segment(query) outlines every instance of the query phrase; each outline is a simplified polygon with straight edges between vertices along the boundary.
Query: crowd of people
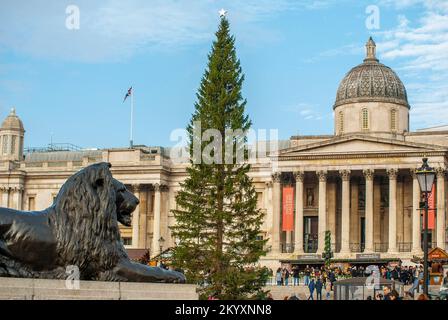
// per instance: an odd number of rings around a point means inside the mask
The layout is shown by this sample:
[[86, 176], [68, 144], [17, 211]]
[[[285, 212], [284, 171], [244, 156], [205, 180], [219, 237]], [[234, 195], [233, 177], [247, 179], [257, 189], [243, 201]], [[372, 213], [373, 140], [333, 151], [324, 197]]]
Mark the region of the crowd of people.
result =
[[[353, 266], [343, 269], [341, 267], [327, 268], [323, 266], [318, 268], [307, 266], [301, 271], [298, 266], [290, 267], [282, 267], [278, 268], [275, 274], [275, 281], [278, 286], [286, 286], [291, 285], [295, 286], [301, 284], [308, 285], [311, 279], [321, 278], [322, 281], [326, 282], [327, 278], [332, 277], [339, 279], [344, 279], [358, 277], [365, 277], [370, 275], [372, 271], [372, 268], [365, 268], [362, 266]], [[421, 275], [423, 271], [423, 266], [396, 266], [392, 268], [382, 265], [378, 270], [382, 278], [386, 279], [399, 281], [405, 285], [412, 285]]]
[[[369, 300], [387, 300], [414, 299], [415, 292], [419, 290], [423, 280], [423, 268], [421, 265], [417, 266], [398, 266], [393, 267], [387, 266], [370, 266], [366, 268], [362, 266], [351, 266], [344, 269], [340, 267], [327, 268], [323, 266], [319, 267], [310, 267], [308, 264], [303, 270], [297, 266], [289, 267], [284, 266], [277, 269], [274, 276], [275, 280], [277, 286], [294, 286], [303, 285], [308, 287], [309, 291], [309, 295], [308, 300], [322, 300], [324, 296], [326, 300], [330, 299], [333, 288], [336, 281], [349, 278], [360, 277], [366, 277], [372, 274], [372, 272], [377, 272], [379, 276], [385, 279], [398, 281], [411, 287], [402, 298], [397, 291], [387, 286], [383, 286], [384, 292], [379, 292], [373, 297], [369, 297]], [[429, 297], [424, 295], [420, 295], [417, 300], [424, 300]], [[448, 272], [443, 281], [448, 283]], [[286, 300], [292, 297], [285, 297]]]

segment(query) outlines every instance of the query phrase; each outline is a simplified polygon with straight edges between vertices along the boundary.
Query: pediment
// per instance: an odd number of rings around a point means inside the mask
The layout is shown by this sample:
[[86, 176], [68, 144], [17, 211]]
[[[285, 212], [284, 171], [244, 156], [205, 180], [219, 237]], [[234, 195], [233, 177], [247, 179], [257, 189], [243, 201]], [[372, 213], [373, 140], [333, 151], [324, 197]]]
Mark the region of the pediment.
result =
[[389, 153], [425, 152], [442, 151], [448, 151], [448, 149], [437, 146], [425, 144], [380, 138], [357, 136], [350, 137], [337, 137], [320, 142], [299, 146], [281, 150], [278, 156], [280, 157], [286, 157], [310, 154], [342, 154], [365, 153]]

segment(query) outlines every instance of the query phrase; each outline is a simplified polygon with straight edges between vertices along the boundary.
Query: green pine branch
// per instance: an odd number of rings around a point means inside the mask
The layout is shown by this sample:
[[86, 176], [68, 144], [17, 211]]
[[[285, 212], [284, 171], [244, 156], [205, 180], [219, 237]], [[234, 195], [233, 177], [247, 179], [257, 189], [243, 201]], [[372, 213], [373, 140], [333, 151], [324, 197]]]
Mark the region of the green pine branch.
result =
[[[199, 144], [201, 153], [205, 151], [209, 142], [203, 142], [201, 138], [194, 135], [199, 121], [201, 134], [208, 129], [217, 129], [223, 138], [228, 130], [248, 130], [251, 126], [251, 122], [245, 112], [246, 101], [242, 96], [241, 91], [244, 80], [241, 66], [236, 54], [234, 37], [230, 35], [229, 23], [226, 18], [222, 18], [208, 58], [208, 64], [198, 89], [195, 110], [187, 127], [190, 140], [190, 166], [187, 170], [187, 178], [181, 185], [181, 190], [176, 197], [177, 209], [172, 211], [176, 220], [175, 226], [171, 227], [173, 236], [179, 241], [174, 251], [173, 263], [184, 271], [189, 282], [202, 284], [201, 297], [212, 295], [221, 299], [240, 299], [261, 297], [265, 294], [262, 288], [268, 276], [267, 269], [259, 266], [259, 258], [266, 253], [264, 249], [267, 240], [259, 239], [264, 216], [257, 208], [257, 195], [251, 179], [247, 176], [251, 166], [246, 163], [236, 163], [236, 152], [246, 140], [246, 136], [237, 136], [231, 139], [221, 139], [220, 143], [222, 154], [211, 151], [210, 156], [218, 157], [219, 163], [210, 164], [194, 162], [194, 145]], [[225, 150], [226, 142], [230, 144], [234, 153], [231, 155], [232, 163], [225, 163]], [[245, 149], [244, 156], [246, 160], [248, 154]]]

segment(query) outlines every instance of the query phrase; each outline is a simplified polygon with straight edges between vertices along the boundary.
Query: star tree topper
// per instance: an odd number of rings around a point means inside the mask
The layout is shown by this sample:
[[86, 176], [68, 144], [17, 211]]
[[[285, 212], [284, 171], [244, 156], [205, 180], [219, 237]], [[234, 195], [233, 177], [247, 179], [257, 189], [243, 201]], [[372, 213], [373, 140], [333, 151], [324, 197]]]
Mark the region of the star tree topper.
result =
[[226, 16], [227, 12], [226, 10], [222, 8], [223, 9], [219, 10], [219, 14], [221, 18], [224, 18]]

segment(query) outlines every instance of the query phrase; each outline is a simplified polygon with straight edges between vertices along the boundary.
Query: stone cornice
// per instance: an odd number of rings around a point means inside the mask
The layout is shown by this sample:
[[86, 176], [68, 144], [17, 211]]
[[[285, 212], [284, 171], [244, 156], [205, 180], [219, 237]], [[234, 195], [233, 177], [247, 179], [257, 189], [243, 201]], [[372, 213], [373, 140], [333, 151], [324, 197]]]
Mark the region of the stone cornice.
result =
[[[424, 152], [430, 152], [441, 151], [448, 152], [448, 147], [446, 147], [424, 143], [416, 142], [404, 141], [393, 139], [389, 139], [378, 137], [370, 136], [366, 134], [352, 134], [348, 135], [335, 136], [331, 139], [311, 143], [280, 150], [276, 153], [272, 155], [272, 158], [287, 157], [288, 153], [299, 152], [308, 152], [313, 153], [312, 150], [320, 147], [358, 140], [377, 143], [397, 145], [405, 147], [425, 149]], [[404, 150], [403, 152], [421, 152], [424, 150]], [[387, 153], [387, 151], [383, 152], [378, 153]], [[359, 151], [355, 152], [359, 154]], [[394, 152], [400, 152], [399, 150]]]
[[273, 161], [286, 161], [295, 160], [334, 159], [350, 159], [373, 158], [383, 158], [406, 157], [414, 157], [435, 156], [448, 156], [448, 151], [428, 151], [426, 152], [422, 151], [410, 152], [408, 151], [398, 152], [386, 152], [382, 153], [378, 152], [370, 153], [361, 153], [357, 152], [351, 153], [343, 153], [339, 154], [333, 153], [311, 153], [299, 155], [295, 155], [275, 157], [272, 158]]
[[357, 103], [370, 102], [379, 102], [390, 103], [400, 105], [410, 109], [410, 105], [401, 99], [389, 97], [372, 97], [368, 96], [370, 97], [365, 97], [347, 98], [337, 102], [333, 105], [333, 110], [334, 110], [338, 107], [343, 106], [349, 104]]

